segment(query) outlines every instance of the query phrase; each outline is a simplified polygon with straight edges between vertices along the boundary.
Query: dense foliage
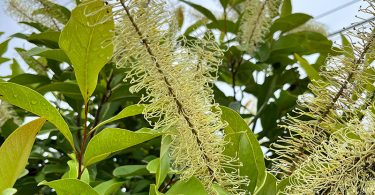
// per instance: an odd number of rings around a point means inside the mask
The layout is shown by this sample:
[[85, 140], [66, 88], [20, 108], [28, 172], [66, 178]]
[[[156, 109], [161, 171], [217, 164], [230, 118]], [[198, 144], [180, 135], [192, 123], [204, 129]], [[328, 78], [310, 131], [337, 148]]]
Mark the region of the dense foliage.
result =
[[[0, 55], [6, 52], [9, 41], [17, 39], [33, 45], [33, 49], [14, 48], [25, 63], [20, 63], [15, 59], [0, 58], [1, 65], [9, 64], [13, 74], [0, 78], [0, 192], [6, 194], [179, 194], [373, 194], [375, 173], [375, 140], [373, 104], [374, 94], [374, 23], [370, 22], [347, 36], [342, 36], [342, 46], [333, 46], [324, 29], [307, 14], [292, 12], [291, 0], [221, 0], [217, 2], [223, 12], [216, 12], [188, 1], [182, 0], [174, 7], [161, 0], [105, 1], [97, 0], [75, 1], [76, 5], [72, 10], [48, 0], [5, 0], [9, 14], [32, 30], [30, 34], [16, 33], [0, 44]], [[374, 3], [370, 0], [362, 12], [375, 16]]]

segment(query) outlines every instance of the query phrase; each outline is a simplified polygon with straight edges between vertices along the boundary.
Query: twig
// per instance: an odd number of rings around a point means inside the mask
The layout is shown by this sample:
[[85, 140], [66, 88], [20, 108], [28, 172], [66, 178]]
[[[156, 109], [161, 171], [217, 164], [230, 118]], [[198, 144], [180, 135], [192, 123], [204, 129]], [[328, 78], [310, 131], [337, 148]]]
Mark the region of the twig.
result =
[[85, 146], [87, 139], [87, 130], [88, 112], [88, 103], [89, 102], [85, 103], [85, 107], [84, 109], [85, 115], [83, 127], [84, 127], [83, 137], [83, 141], [81, 142], [81, 146], [79, 154], [78, 159], [77, 158], [79, 164], [78, 171], [78, 179], [80, 179], [83, 172], [82, 166], [83, 156], [85, 148]]

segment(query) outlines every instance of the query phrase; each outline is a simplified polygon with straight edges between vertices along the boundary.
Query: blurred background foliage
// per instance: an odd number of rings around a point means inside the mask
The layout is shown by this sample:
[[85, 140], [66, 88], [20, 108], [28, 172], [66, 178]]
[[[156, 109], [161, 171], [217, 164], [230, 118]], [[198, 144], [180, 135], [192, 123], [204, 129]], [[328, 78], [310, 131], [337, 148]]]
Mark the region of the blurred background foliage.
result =
[[[287, 132], [282, 128], [283, 118], [289, 114], [293, 115], [292, 110], [297, 106], [296, 102], [299, 96], [308, 90], [309, 78], [312, 78], [324, 63], [328, 55], [336, 55], [332, 48], [332, 42], [328, 39], [324, 29], [317, 24], [311, 22], [312, 17], [302, 13], [293, 13], [290, 0], [282, 1], [279, 15], [274, 16], [269, 32], [264, 38], [264, 42], [256, 46], [256, 50], [250, 53], [239, 46], [237, 38], [243, 10], [241, 5], [245, 0], [220, 0], [223, 12], [216, 12], [188, 1], [181, 0], [179, 6], [173, 8], [181, 36], [185, 36], [187, 40], [201, 38], [207, 33], [215, 35], [225, 53], [218, 75], [218, 82], [213, 86], [216, 102], [224, 106], [230, 107], [240, 113], [257, 136], [267, 156], [273, 155], [267, 148]], [[27, 86], [44, 95], [55, 105], [68, 123], [77, 144], [82, 137], [83, 109], [83, 100], [68, 58], [58, 45], [60, 30], [70, 16], [70, 9], [51, 2], [43, 8], [33, 10], [33, 14], [46, 18], [58, 25], [50, 26], [40, 22], [27, 20], [19, 22], [34, 30], [31, 34], [16, 33], [0, 44], [0, 56], [5, 54], [10, 39], [20, 39], [35, 46], [29, 50], [15, 48], [28, 67], [22, 67], [17, 60], [0, 57], [0, 63], [11, 63], [12, 74], [0, 79]], [[43, 186], [36, 187], [39, 182], [60, 179], [69, 169], [68, 163], [70, 150], [67, 142], [54, 126], [47, 124], [40, 133], [31, 153], [26, 175], [19, 179], [14, 187], [18, 189], [17, 194], [45, 194], [54, 193], [51, 189]], [[114, 178], [124, 183], [117, 194], [148, 194], [149, 185], [155, 180], [146, 170], [146, 163], [159, 156], [160, 148], [160, 139], [156, 139], [118, 153], [94, 166], [89, 167], [91, 180], [100, 183]], [[115, 64], [108, 63], [99, 75], [98, 85], [91, 99], [89, 111], [89, 123], [90, 128], [115, 115], [125, 107], [138, 103], [141, 94], [130, 94], [129, 84], [123, 81], [125, 70], [114, 69]], [[1, 126], [0, 144], [18, 127], [17, 122], [29, 121], [36, 116], [15, 107], [16, 119], [9, 119]], [[150, 126], [141, 116], [134, 116], [110, 124], [110, 126], [133, 130]], [[308, 61], [300, 56], [310, 56]], [[128, 165], [140, 165], [136, 167]], [[269, 168], [271, 163], [267, 162]]]

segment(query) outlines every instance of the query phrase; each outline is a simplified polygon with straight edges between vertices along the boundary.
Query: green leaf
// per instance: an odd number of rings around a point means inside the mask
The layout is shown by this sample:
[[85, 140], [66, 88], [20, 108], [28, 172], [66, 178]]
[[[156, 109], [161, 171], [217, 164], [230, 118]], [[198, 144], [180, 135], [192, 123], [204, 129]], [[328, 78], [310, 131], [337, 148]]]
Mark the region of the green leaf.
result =
[[24, 125], [16, 129], [4, 142], [1, 146], [0, 149], [0, 192], [3, 192], [5, 189], [13, 187], [17, 179], [21, 174], [23, 172], [26, 165], [34, 142], [37, 134], [46, 121], [47, 120], [43, 118], [39, 118]]
[[250, 186], [241, 186], [247, 189], [250, 193], [254, 193], [255, 187], [258, 187], [262, 185], [266, 178], [266, 171], [263, 153], [261, 149], [258, 141], [255, 136], [249, 128], [247, 124], [241, 117], [237, 112], [229, 108], [221, 106], [222, 114], [222, 120], [226, 121], [228, 125], [224, 130], [226, 135], [226, 139], [231, 143], [228, 144], [224, 153], [230, 156], [238, 157], [240, 162], [244, 165], [240, 167], [240, 174], [246, 176], [250, 179]]
[[12, 195], [16, 193], [17, 191], [17, 189], [13, 188], [9, 188], [5, 189], [4, 192], [3, 190], [1, 195]]
[[[107, 17], [108, 17], [107, 9], [103, 9], [104, 3], [100, 1], [94, 1], [89, 3], [80, 5], [75, 8], [72, 13], [72, 16], [61, 33], [59, 44], [60, 46], [66, 53], [73, 65], [76, 78], [85, 102], [86, 103], [96, 88], [99, 72], [109, 60], [111, 58], [113, 51], [112, 36], [113, 38], [114, 21], [109, 19], [105, 22], [100, 21]], [[86, 16], [88, 12], [98, 12], [92, 16]]]
[[47, 32], [35, 33], [34, 33], [27, 37], [27, 40], [38, 45], [42, 45], [46, 46], [50, 48], [59, 48], [58, 44], [60, 35], [60, 32], [50, 31], [45, 31]]
[[220, 2], [223, 8], [226, 8], [228, 4], [228, 2], [231, 0], [220, 0]]
[[26, 74], [20, 74], [15, 76], [9, 80], [9, 82], [14, 83], [21, 85], [28, 85], [37, 83], [42, 84], [46, 84], [51, 82], [49, 78], [46, 76], [42, 75], [38, 75], [25, 73]]
[[289, 15], [292, 14], [292, 5], [291, 0], [284, 0], [282, 5], [280, 17], [284, 17]]
[[106, 128], [98, 134], [91, 139], [87, 146], [86, 151], [84, 155], [84, 165], [88, 166], [100, 161], [108, 157], [111, 153], [119, 151], [130, 147], [149, 140], [154, 138], [160, 136], [160, 133], [154, 130], [148, 129], [142, 129], [135, 132], [123, 129], [115, 128]]
[[51, 30], [49, 28], [39, 23], [35, 22], [30, 22], [22, 21], [18, 23], [23, 24], [25, 24], [26, 25], [34, 28], [41, 32], [46, 32], [44, 31]]
[[46, 72], [46, 66], [38, 60], [32, 57], [27, 54], [26, 50], [19, 48], [15, 48], [15, 49], [17, 52], [25, 62], [28, 66], [40, 75], [47, 75]]
[[7, 50], [9, 41], [11, 40], [9, 39], [5, 40], [4, 42], [0, 43], [0, 56], [2, 56]]
[[342, 44], [343, 48], [344, 55], [350, 59], [353, 59], [355, 57], [354, 54], [353, 47], [350, 41], [343, 35], [341, 35]]
[[255, 194], [258, 195], [276, 195], [277, 193], [277, 186], [276, 188], [277, 179], [271, 173], [267, 173], [267, 177], [264, 184], [263, 185]]
[[65, 62], [70, 63], [70, 61], [68, 57], [63, 50], [59, 49], [51, 49], [43, 47], [35, 47], [26, 52], [27, 55], [32, 56], [39, 56], [54, 60], [61, 62]]
[[93, 131], [97, 129], [99, 127], [114, 121], [122, 119], [130, 116], [134, 116], [140, 114], [142, 114], [143, 108], [144, 110], [144, 105], [138, 104], [134, 105], [133, 105], [126, 107], [119, 113], [115, 116], [100, 123], [94, 128], [90, 131]]
[[104, 182], [100, 184], [95, 187], [94, 186], [94, 190], [98, 192], [101, 195], [109, 195], [113, 194], [122, 186], [125, 181], [118, 181], [115, 179], [111, 179], [111, 180]]
[[304, 31], [302, 32], [293, 33], [280, 37], [272, 46], [272, 50], [271, 55], [292, 54], [297, 53], [300, 55], [307, 55], [315, 53], [327, 53], [331, 52], [332, 41], [328, 40], [325, 36], [319, 33], [315, 32]]
[[58, 195], [99, 195], [91, 186], [86, 183], [76, 179], [59, 179], [61, 180], [57, 180], [49, 182], [44, 181], [38, 184], [39, 185], [46, 185], [56, 190], [56, 191]]
[[194, 195], [192, 194], [201, 195], [206, 195], [208, 194], [205, 190], [203, 185], [202, 184], [197, 178], [193, 177], [188, 180], [189, 181], [184, 181], [180, 180], [173, 185], [165, 194], [166, 195], [177, 195], [175, 194], [182, 195]]
[[282, 17], [276, 20], [275, 21], [272, 25], [270, 30], [272, 33], [280, 30], [282, 32], [286, 32], [296, 28], [296, 27], [300, 26], [305, 23], [309, 20], [312, 19], [312, 16], [306, 14], [300, 13], [293, 13], [295, 14], [288, 15], [284, 17]]
[[0, 57], [0, 64], [7, 62], [11, 59], [7, 58]]
[[69, 10], [65, 7], [58, 4], [56, 4], [50, 1], [43, 1], [43, 8], [38, 9], [33, 11], [33, 15], [36, 15], [41, 14], [46, 16], [47, 17], [53, 18], [62, 23], [63, 24], [67, 23], [69, 19], [71, 14]]
[[74, 148], [74, 144], [72, 135], [67, 124], [54, 106], [51, 105], [43, 96], [31, 89], [27, 87], [13, 83], [7, 82], [0, 82], [0, 98], [8, 102], [9, 103], [19, 107], [33, 113], [37, 115], [46, 118], [50, 122], [56, 126], [59, 131], [63, 134], [73, 148]]
[[149, 195], [157, 195], [161, 194], [158, 190], [155, 184], [151, 184], [149, 190]]
[[319, 74], [312, 65], [310, 65], [308, 61], [305, 59], [301, 57], [297, 54], [294, 54], [295, 58], [296, 58], [300, 65], [305, 71], [307, 75], [311, 81], [313, 80], [317, 80], [317, 81], [322, 79]]
[[162, 138], [160, 152], [160, 158], [157, 171], [156, 172], [156, 186], [159, 187], [163, 182], [167, 176], [170, 169], [170, 163], [169, 148], [171, 144], [172, 140], [171, 136], [163, 136]]
[[277, 185], [277, 193], [281, 194], [279, 195], [284, 195], [284, 193], [282, 193], [289, 184], [290, 184], [289, 177], [286, 178], [280, 181]]
[[13, 63], [11, 64], [10, 65], [11, 71], [12, 69], [12, 75], [13, 77], [20, 74], [24, 73], [24, 72], [20, 66], [16, 59], [13, 59]]
[[50, 84], [44, 85], [36, 89], [39, 93], [44, 94], [48, 92], [59, 92], [69, 97], [82, 100], [82, 97], [78, 86], [76, 83], [68, 82], [55, 82]]
[[207, 24], [208, 22], [209, 21], [205, 18], [204, 18], [202, 19], [201, 19], [197, 21], [193, 24], [191, 25], [185, 30], [184, 35], [187, 36], [191, 33], [193, 32], [200, 27]]
[[[78, 170], [79, 164], [77, 160], [72, 155], [73, 159], [74, 160], [69, 160], [67, 163], [69, 167], [69, 170], [60, 178], [64, 179], [71, 178], [73, 179], [78, 178]], [[84, 169], [83, 173], [80, 180], [88, 184], [89, 184], [90, 180], [90, 178], [89, 173], [87, 169]]]
[[114, 169], [113, 174], [114, 176], [119, 177], [123, 177], [145, 175], [149, 174], [148, 170], [146, 169], [146, 165], [124, 165], [126, 166], [121, 166]]
[[159, 167], [160, 163], [160, 158], [158, 158], [151, 160], [147, 165], [147, 167], [146, 167], [149, 172], [153, 174], [157, 174], [156, 173]]
[[226, 32], [237, 33], [238, 29], [236, 24], [235, 23], [231, 21], [221, 20], [217, 20], [207, 24], [207, 28], [210, 29], [215, 29], [219, 30], [223, 32]]
[[180, 0], [183, 2], [187, 4], [195, 9], [205, 16], [209, 19], [213, 21], [216, 21], [216, 17], [215, 16], [211, 11], [206, 8], [202, 6], [185, 0]]
[[230, 195], [230, 193], [229, 193], [222, 188], [222, 187], [216, 184], [213, 185], [213, 190], [216, 194], [217, 195]]

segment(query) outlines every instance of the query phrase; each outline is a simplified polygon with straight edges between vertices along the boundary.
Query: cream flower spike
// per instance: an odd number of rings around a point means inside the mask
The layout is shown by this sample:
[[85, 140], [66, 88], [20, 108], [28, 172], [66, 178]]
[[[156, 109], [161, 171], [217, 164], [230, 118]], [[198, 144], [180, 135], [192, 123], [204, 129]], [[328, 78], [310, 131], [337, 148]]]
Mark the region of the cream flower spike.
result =
[[[214, 103], [213, 93], [210, 87], [216, 79], [218, 66], [220, 66], [223, 53], [215, 41], [214, 37], [206, 37], [194, 42], [184, 40], [178, 42], [171, 14], [166, 8], [166, 2], [159, 0], [135, 0], [129, 1], [123, 0], [121, 1], [108, 1], [105, 9], [111, 7], [116, 26], [115, 31], [116, 35], [113, 42], [115, 46], [114, 60], [118, 68], [127, 68], [127, 74], [126, 79], [133, 85], [130, 89], [131, 92], [139, 92], [145, 88], [146, 94], [142, 97], [141, 102], [148, 103], [144, 111], [144, 116], [156, 129], [172, 127], [166, 133], [172, 136], [170, 152], [173, 169], [180, 173], [180, 178], [186, 180], [193, 176], [201, 180], [209, 193], [213, 195], [212, 185], [217, 184], [223, 187], [232, 194], [247, 194], [239, 187], [243, 185], [248, 185], [248, 179], [240, 176], [238, 170], [240, 164], [237, 160], [223, 154], [226, 144], [222, 130], [226, 125], [221, 120], [221, 114], [218, 104]], [[105, 17], [101, 22], [105, 21], [111, 17]], [[90, 16], [96, 13], [85, 13]]]
[[[50, 0], [5, 0], [6, 10], [9, 14], [9, 15], [13, 17], [19, 21], [36, 22], [41, 24], [54, 30], [60, 30], [63, 26], [64, 25], [52, 17], [48, 17], [44, 15], [37, 14], [33, 11], [35, 11], [42, 8], [47, 10], [50, 12], [57, 12], [58, 10], [49, 7], [51, 2]], [[62, 17], [66, 16], [65, 15], [61, 13], [56, 13], [54, 14], [58, 14]], [[66, 18], [67, 21], [70, 18]]]
[[[374, 193], [372, 186], [375, 179], [375, 133], [374, 126], [375, 119], [373, 103], [375, 99], [374, 84], [375, 80], [374, 73], [375, 36], [375, 23], [369, 23], [368, 26], [358, 28], [353, 32], [348, 33], [351, 40], [356, 40], [352, 47], [348, 46], [342, 47], [342, 55], [330, 57], [325, 68], [321, 73], [322, 80], [314, 80], [309, 87], [312, 93], [301, 98], [299, 102], [300, 108], [296, 110], [296, 116], [289, 116], [284, 127], [288, 129], [291, 136], [283, 139], [278, 143], [273, 145], [273, 150], [280, 156], [275, 160], [275, 172], [285, 176], [289, 176], [291, 185], [285, 189], [285, 194], [362, 194], [366, 192]], [[364, 13], [370, 13], [375, 16], [374, 1], [367, 1], [369, 6], [364, 9]]]
[[264, 42], [264, 37], [269, 31], [270, 26], [273, 18], [278, 14], [278, 10], [280, 5], [280, 0], [247, 0], [243, 3], [244, 9], [244, 13], [241, 19], [239, 41], [244, 50], [250, 53], [254, 52], [258, 45]]
[[11, 105], [1, 100], [0, 101], [0, 129], [9, 119], [13, 119], [13, 120], [15, 123], [20, 125], [20, 122], [17, 116], [16, 115], [15, 111], [13, 110]]

